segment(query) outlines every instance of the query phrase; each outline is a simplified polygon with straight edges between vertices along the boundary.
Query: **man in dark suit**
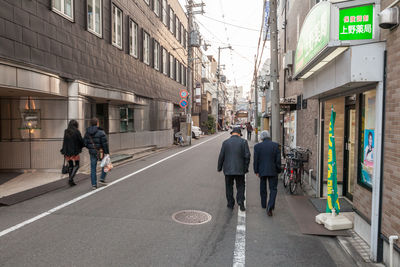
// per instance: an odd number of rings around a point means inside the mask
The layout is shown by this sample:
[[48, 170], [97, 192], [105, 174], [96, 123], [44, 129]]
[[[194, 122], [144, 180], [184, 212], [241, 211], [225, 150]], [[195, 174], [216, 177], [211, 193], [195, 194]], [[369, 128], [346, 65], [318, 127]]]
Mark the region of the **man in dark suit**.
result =
[[[272, 210], [274, 210], [277, 191], [278, 175], [281, 171], [281, 153], [278, 144], [270, 140], [270, 135], [268, 131], [264, 131], [259, 135], [262, 142], [255, 145], [254, 148], [254, 171], [256, 175], [260, 178], [260, 188], [261, 204], [262, 208], [266, 208], [269, 216], [272, 216]], [[267, 192], [266, 183], [267, 179], [269, 184], [270, 195], [267, 207]]]
[[238, 126], [231, 131], [231, 137], [223, 142], [219, 156], [217, 170], [219, 172], [223, 170], [225, 176], [226, 188], [227, 207], [233, 210], [235, 201], [233, 197], [233, 184], [235, 180], [236, 182], [237, 194], [236, 199], [241, 211], [245, 211], [245, 206], [244, 204], [245, 198], [244, 194], [245, 190], [245, 173], [247, 173], [250, 161], [251, 154], [250, 153], [247, 141], [241, 138], [241, 130]]

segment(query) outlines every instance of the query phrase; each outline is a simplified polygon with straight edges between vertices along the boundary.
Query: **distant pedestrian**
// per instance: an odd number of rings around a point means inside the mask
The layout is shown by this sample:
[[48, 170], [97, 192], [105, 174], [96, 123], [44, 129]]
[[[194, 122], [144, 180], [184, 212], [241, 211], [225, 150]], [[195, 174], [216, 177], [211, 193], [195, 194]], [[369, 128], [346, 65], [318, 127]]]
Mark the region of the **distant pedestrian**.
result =
[[247, 140], [251, 140], [251, 136], [252, 134], [253, 128], [250, 122], [249, 121], [246, 125], [247, 131]]
[[[105, 133], [103, 129], [99, 127], [99, 122], [97, 118], [92, 118], [90, 124], [91, 126], [87, 128], [84, 139], [84, 145], [88, 148], [90, 156], [91, 176], [92, 189], [97, 189], [97, 176], [96, 174], [97, 162], [101, 160], [105, 155], [109, 154], [109, 150], [108, 141]], [[106, 173], [103, 166], [99, 183], [106, 184], [105, 177], [106, 179]]]
[[[260, 188], [261, 204], [262, 208], [266, 209], [269, 216], [273, 216], [272, 212], [275, 207], [275, 201], [277, 193], [278, 175], [281, 171], [281, 153], [278, 144], [270, 140], [270, 135], [268, 131], [262, 131], [260, 135], [262, 142], [255, 145], [254, 148], [254, 171], [256, 175], [260, 178]], [[267, 207], [267, 187], [266, 182], [268, 179], [270, 194], [268, 203]]]
[[247, 141], [241, 138], [241, 130], [239, 127], [235, 127], [231, 133], [231, 137], [223, 142], [219, 156], [217, 170], [219, 172], [223, 170], [225, 176], [227, 205], [228, 208], [233, 209], [235, 201], [233, 197], [233, 183], [236, 181], [237, 194], [236, 199], [241, 211], [245, 211], [245, 207], [244, 203], [245, 199], [245, 174], [247, 173], [251, 157]]
[[60, 151], [64, 156], [66, 161], [68, 162], [68, 170], [69, 178], [68, 182], [70, 186], [76, 185], [74, 178], [79, 168], [80, 154], [84, 145], [81, 133], [78, 128], [79, 126], [77, 120], [71, 120], [68, 125], [68, 128], [64, 131], [64, 135], [62, 148]]

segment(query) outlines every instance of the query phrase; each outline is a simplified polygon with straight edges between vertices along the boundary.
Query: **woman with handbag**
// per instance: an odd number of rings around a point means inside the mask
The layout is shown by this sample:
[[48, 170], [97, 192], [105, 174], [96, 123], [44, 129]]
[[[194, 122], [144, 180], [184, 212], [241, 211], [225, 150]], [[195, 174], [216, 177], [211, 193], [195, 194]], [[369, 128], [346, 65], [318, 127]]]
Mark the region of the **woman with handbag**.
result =
[[64, 156], [64, 160], [68, 163], [68, 170], [69, 178], [68, 182], [70, 186], [76, 185], [73, 179], [77, 172], [79, 168], [79, 164], [80, 158], [79, 154], [82, 152], [83, 145], [84, 145], [82, 137], [80, 132], [78, 128], [79, 126], [77, 120], [71, 120], [68, 125], [68, 128], [64, 131], [63, 145], [60, 151]]
[[[88, 148], [90, 156], [91, 176], [92, 189], [97, 189], [97, 176], [96, 174], [97, 162], [102, 160], [104, 156], [109, 154], [109, 149], [107, 137], [103, 129], [99, 127], [99, 122], [97, 118], [92, 118], [90, 124], [91, 126], [87, 128], [84, 139], [84, 145]], [[102, 167], [102, 171], [99, 183], [105, 185], [106, 172], [104, 171], [104, 167]]]

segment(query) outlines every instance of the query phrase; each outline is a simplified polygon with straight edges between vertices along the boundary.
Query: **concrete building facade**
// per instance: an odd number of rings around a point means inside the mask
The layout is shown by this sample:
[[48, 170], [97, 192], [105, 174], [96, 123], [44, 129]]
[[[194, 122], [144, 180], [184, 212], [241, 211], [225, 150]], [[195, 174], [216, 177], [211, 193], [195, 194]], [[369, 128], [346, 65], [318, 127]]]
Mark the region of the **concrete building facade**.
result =
[[143, 0], [129, 1], [115, 0], [89, 1], [79, 0], [65, 1], [55, 0], [51, 1], [43, 0], [22, 1], [2, 0], [0, 6], [0, 169], [59, 169], [62, 163], [60, 151], [64, 131], [69, 120], [76, 119], [83, 133], [91, 117], [98, 117], [109, 138], [111, 151], [149, 145], [165, 146], [173, 142], [172, 122], [174, 114], [178, 114], [179, 90], [186, 86], [187, 17], [177, 0]]

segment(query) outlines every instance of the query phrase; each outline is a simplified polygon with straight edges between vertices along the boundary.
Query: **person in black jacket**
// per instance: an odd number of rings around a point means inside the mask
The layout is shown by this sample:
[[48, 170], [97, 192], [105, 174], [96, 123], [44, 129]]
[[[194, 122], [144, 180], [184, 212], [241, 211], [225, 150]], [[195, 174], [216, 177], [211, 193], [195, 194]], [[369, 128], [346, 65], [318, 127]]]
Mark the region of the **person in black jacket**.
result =
[[245, 175], [248, 171], [250, 160], [250, 153], [247, 141], [241, 138], [241, 130], [238, 126], [231, 131], [231, 137], [223, 142], [219, 156], [218, 163], [218, 172], [223, 171], [225, 176], [226, 188], [227, 208], [233, 209], [235, 201], [233, 197], [233, 184], [236, 180], [237, 195], [236, 199], [241, 211], [245, 211], [245, 206], [244, 204], [245, 198], [244, 194], [245, 190]]
[[66, 161], [68, 162], [68, 167], [69, 179], [68, 181], [70, 186], [76, 185], [73, 179], [77, 172], [79, 168], [80, 156], [78, 155], [82, 152], [83, 144], [83, 140], [80, 132], [78, 128], [79, 126], [77, 120], [71, 120], [68, 125], [68, 128], [64, 131], [63, 145], [60, 151], [64, 156]]
[[[260, 178], [260, 188], [261, 204], [262, 208], [266, 208], [269, 216], [272, 216], [272, 211], [275, 207], [275, 201], [277, 193], [278, 173], [282, 172], [281, 171], [281, 154], [278, 143], [272, 142], [270, 139], [270, 135], [268, 131], [262, 131], [260, 135], [262, 142], [255, 145], [254, 148], [254, 160], [253, 164], [255, 174]], [[268, 207], [266, 204], [267, 196], [266, 181], [268, 180], [270, 192], [270, 198], [269, 196]]]
[[[90, 124], [91, 126], [87, 128], [84, 139], [84, 145], [88, 148], [90, 156], [91, 168], [91, 177], [92, 189], [97, 189], [97, 177], [96, 175], [97, 161], [102, 159], [98, 156], [102, 154], [105, 155], [109, 155], [109, 148], [108, 144], [107, 137], [103, 129], [99, 127], [99, 122], [97, 118], [92, 118]], [[107, 177], [103, 167], [99, 183], [106, 184], [105, 179]]]

